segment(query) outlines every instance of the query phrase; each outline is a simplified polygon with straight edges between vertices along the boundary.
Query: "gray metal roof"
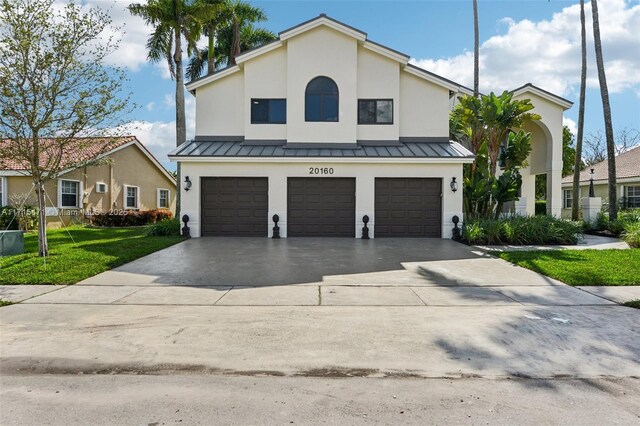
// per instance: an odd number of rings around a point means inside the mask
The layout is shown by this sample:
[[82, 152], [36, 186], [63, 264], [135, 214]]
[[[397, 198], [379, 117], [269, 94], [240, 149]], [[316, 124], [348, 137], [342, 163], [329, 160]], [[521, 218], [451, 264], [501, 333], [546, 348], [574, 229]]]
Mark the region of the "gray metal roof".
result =
[[295, 157], [348, 157], [361, 158], [365, 157], [380, 158], [473, 158], [473, 154], [461, 145], [455, 142], [408, 142], [385, 145], [355, 145], [351, 148], [332, 148], [329, 143], [324, 145], [310, 144], [309, 148], [301, 148], [298, 143], [295, 148], [284, 145], [265, 145], [245, 144], [241, 141], [197, 141], [193, 140], [185, 143], [169, 154], [170, 157]]

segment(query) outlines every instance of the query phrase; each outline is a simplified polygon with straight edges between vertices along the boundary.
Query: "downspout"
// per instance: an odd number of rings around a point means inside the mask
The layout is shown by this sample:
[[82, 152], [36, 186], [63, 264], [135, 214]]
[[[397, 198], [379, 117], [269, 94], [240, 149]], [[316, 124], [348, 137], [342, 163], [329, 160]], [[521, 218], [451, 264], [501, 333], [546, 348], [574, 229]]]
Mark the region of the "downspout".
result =
[[113, 173], [113, 166], [110, 162], [109, 167], [109, 209], [114, 209], [117, 207], [114, 202], [113, 193], [113, 186], [114, 182]]

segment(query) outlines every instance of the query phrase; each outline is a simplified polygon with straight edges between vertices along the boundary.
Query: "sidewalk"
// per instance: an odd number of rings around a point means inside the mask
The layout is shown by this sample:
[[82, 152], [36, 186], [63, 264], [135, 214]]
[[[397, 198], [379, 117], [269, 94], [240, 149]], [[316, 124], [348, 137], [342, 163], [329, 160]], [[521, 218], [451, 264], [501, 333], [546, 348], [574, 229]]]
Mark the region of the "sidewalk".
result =
[[557, 250], [562, 250], [566, 249], [571, 250], [576, 250], [595, 249], [599, 250], [608, 249], [630, 249], [627, 243], [618, 239], [592, 235], [585, 235], [583, 240], [576, 245], [483, 245], [473, 246], [474, 248], [489, 252], [493, 251], [500, 252], [510, 251]]

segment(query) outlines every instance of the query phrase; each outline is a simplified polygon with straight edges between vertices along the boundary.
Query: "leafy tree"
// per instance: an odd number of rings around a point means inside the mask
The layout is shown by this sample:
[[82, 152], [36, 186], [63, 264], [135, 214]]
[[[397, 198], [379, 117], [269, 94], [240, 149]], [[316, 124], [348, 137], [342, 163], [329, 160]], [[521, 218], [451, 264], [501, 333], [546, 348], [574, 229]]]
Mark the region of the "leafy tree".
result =
[[[579, 177], [581, 168], [582, 160], [583, 137], [584, 125], [585, 98], [586, 90], [587, 65], [586, 36], [586, 25], [584, 5], [584, 0], [580, 0], [581, 41], [581, 80], [579, 104], [579, 111], [577, 137], [574, 167], [573, 186], [572, 184], [573, 194], [579, 194]], [[572, 204], [572, 220], [579, 220], [579, 207], [577, 201]], [[564, 165], [564, 154], [563, 156], [563, 167]]]
[[611, 114], [611, 110], [608, 91], [602, 51], [597, 0], [591, 0], [593, 31], [596, 59], [603, 109], [608, 161], [608, 180], [609, 192], [608, 196], [609, 204], [609, 220], [616, 220], [618, 207], [617, 202], [616, 177], [615, 156], [615, 145]]
[[[562, 175], [563, 177], [572, 174], [575, 166], [577, 153], [576, 152], [576, 148], [573, 147], [574, 141], [574, 137], [573, 135], [567, 126], [563, 126], [563, 137], [562, 141], [563, 147], [563, 166]], [[578, 170], [581, 170], [582, 168], [580, 163], [578, 163]]]
[[[529, 100], [513, 100], [511, 93], [505, 92], [498, 97], [493, 93], [479, 97], [467, 96], [460, 97], [450, 116], [450, 131], [451, 137], [467, 146], [475, 155], [474, 163], [465, 166], [463, 188], [465, 212], [469, 217], [498, 217], [505, 202], [516, 200], [521, 184], [520, 169], [526, 165], [526, 161], [531, 151], [531, 134], [520, 129], [526, 121], [539, 119], [539, 115], [528, 112], [534, 107]], [[500, 163], [502, 171], [498, 177], [497, 168]]]
[[189, 55], [196, 51], [196, 43], [202, 31], [201, 22], [205, 22], [212, 12], [205, 4], [191, 0], [147, 0], [147, 4], [130, 4], [128, 8], [131, 14], [142, 17], [146, 23], [153, 27], [153, 31], [147, 40], [148, 58], [151, 62], [167, 61], [170, 74], [175, 81], [176, 123], [176, 141], [177, 147], [186, 141], [186, 127], [184, 89], [183, 54], [183, 38]]
[[82, 165], [80, 161], [74, 163], [71, 150], [79, 148], [90, 141], [76, 137], [97, 134], [101, 131], [122, 124], [121, 118], [134, 107], [129, 101], [130, 96], [122, 93], [125, 74], [122, 69], [104, 66], [105, 58], [117, 49], [117, 42], [102, 33], [111, 22], [107, 14], [97, 8], [91, 8], [85, 14], [81, 7], [71, 3], [61, 9], [54, 9], [52, 0], [0, 0], [0, 136], [3, 141], [0, 147], [0, 163], [10, 160], [21, 163], [31, 177], [36, 191], [39, 210], [39, 256], [48, 255], [48, 244], [46, 230], [46, 201], [45, 184], [57, 178], [61, 171]]
[[[235, 57], [244, 51], [258, 47], [276, 39], [276, 35], [268, 30], [255, 27], [254, 23], [266, 20], [266, 16], [262, 10], [242, 1], [223, 0], [213, 23], [216, 29], [215, 45], [212, 49], [212, 40], [209, 38], [209, 46], [191, 57], [187, 70], [187, 76], [191, 81], [201, 76], [206, 64], [214, 63], [214, 69], [235, 64]], [[214, 55], [209, 55], [211, 51], [215, 51]], [[211, 72], [208, 67], [207, 73]]]

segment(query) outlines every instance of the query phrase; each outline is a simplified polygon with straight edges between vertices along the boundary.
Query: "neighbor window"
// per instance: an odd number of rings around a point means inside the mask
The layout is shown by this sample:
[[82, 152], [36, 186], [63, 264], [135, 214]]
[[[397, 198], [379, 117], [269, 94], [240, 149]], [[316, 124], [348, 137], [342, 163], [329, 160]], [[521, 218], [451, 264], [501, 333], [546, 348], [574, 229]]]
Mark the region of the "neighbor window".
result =
[[564, 190], [563, 193], [563, 202], [564, 208], [572, 208], [573, 198], [573, 191], [571, 190]]
[[286, 124], [286, 99], [251, 99], [251, 124]]
[[107, 189], [107, 185], [106, 184], [101, 182], [97, 182], [96, 185], [96, 192], [99, 193], [106, 193]]
[[167, 189], [158, 189], [158, 198], [157, 202], [158, 208], [169, 208], [169, 190]]
[[60, 207], [77, 208], [80, 206], [79, 200], [80, 196], [80, 182], [76, 181], [66, 180], [59, 180], [60, 190]]
[[125, 202], [124, 204], [126, 209], [139, 209], [139, 188], [134, 186], [125, 186]]
[[393, 124], [393, 99], [362, 99], [358, 101], [358, 124]]
[[628, 208], [640, 208], [640, 186], [625, 186], [625, 190], [626, 206]]
[[5, 206], [7, 203], [5, 198], [7, 193], [6, 186], [6, 178], [4, 177], [0, 177], [0, 207]]
[[308, 83], [305, 93], [305, 121], [310, 122], [337, 122], [339, 110], [339, 96], [338, 87], [334, 81], [330, 78], [321, 76], [315, 78]]

